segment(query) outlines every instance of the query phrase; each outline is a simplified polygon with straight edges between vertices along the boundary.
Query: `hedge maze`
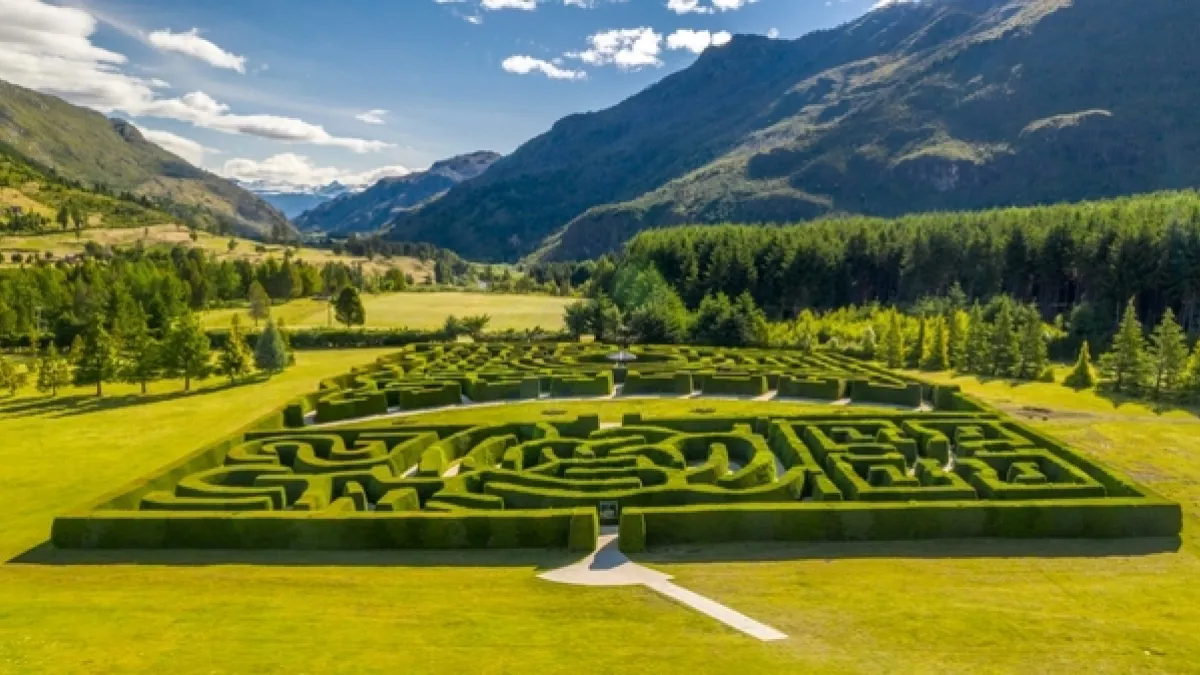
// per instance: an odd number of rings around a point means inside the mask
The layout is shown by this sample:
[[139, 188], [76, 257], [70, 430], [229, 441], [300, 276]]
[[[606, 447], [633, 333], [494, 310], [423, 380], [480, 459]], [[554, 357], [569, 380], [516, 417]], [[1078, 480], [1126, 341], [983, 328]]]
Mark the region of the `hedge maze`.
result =
[[[932, 387], [844, 357], [746, 350], [645, 348], [628, 370], [613, 368], [602, 345], [416, 345], [337, 379], [224, 440], [55, 522], [52, 539], [59, 548], [289, 548], [312, 549], [561, 547], [591, 551], [602, 524], [619, 525], [621, 547], [628, 551], [670, 544], [740, 541], [886, 540], [961, 537], [1095, 537], [1178, 536], [1181, 509], [1033, 429], [997, 413], [952, 388]], [[614, 396], [716, 396], [870, 402], [873, 406], [806, 414], [803, 406], [763, 406], [761, 415], [724, 417], [696, 412], [684, 417], [655, 419], [629, 413], [619, 424], [601, 424], [598, 415], [517, 419], [496, 424], [426, 425], [413, 410], [477, 402]]]

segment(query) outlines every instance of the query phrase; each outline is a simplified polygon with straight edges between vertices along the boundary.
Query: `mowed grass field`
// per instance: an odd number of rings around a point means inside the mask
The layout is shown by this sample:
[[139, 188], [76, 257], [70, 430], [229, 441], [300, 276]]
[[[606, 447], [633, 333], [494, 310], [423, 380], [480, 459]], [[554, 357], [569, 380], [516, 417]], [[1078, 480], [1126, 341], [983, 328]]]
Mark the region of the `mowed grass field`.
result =
[[[458, 292], [401, 292], [361, 296], [366, 310], [366, 328], [397, 328], [430, 329], [442, 327], [447, 316], [454, 315], [459, 317], [486, 314], [490, 316], [489, 331], [510, 329], [523, 330], [537, 328], [553, 331], [562, 329], [565, 306], [576, 299], [538, 295], [512, 295]], [[311, 299], [299, 299], [272, 307], [273, 316], [284, 321], [288, 327], [325, 327], [331, 323], [329, 303]], [[241, 315], [244, 326], [250, 321], [247, 308], [210, 310], [201, 317], [205, 328], [227, 328], [234, 314]]]
[[[281, 261], [286, 247], [278, 244], [266, 244], [243, 238], [214, 235], [203, 231], [197, 232], [197, 239], [194, 243], [187, 228], [166, 224], [142, 228], [95, 228], [84, 230], [80, 239], [72, 232], [53, 232], [37, 235], [0, 236], [0, 254], [3, 258], [2, 264], [11, 264], [11, 253], [42, 254], [48, 251], [58, 258], [83, 253], [87, 242], [92, 241], [104, 246], [132, 247], [139, 241], [148, 248], [166, 248], [178, 245], [199, 247], [215, 255], [220, 260], [246, 260], [259, 263], [272, 256]], [[433, 272], [433, 262], [408, 257], [378, 258], [371, 259], [346, 255], [339, 256], [328, 250], [298, 246], [292, 248], [294, 258], [318, 266], [331, 261], [353, 265], [362, 264], [368, 273], [381, 273], [392, 267], [398, 267], [420, 284]], [[232, 239], [238, 245], [231, 251], [228, 246]], [[264, 251], [256, 250], [263, 245]]]
[[[1019, 411], [1026, 396], [1061, 411], [1032, 420], [1183, 503], [1189, 514], [1185, 542], [944, 542], [802, 546], [748, 545], [653, 551], [640, 560], [674, 575], [678, 583], [789, 633], [784, 642], [762, 644], [640, 588], [585, 588], [554, 585], [536, 578], [536, 571], [565, 562], [564, 552], [362, 553], [124, 553], [22, 552], [44, 540], [54, 514], [118, 486], [253, 418], [319, 378], [373, 358], [377, 351], [301, 353], [298, 368], [271, 382], [134, 405], [62, 407], [29, 397], [0, 403], [0, 484], [4, 484], [8, 515], [0, 524], [0, 550], [16, 560], [0, 567], [0, 672], [241, 672], [694, 673], [794, 673], [810, 667], [832, 672], [1188, 672], [1200, 665], [1200, 564], [1196, 543], [1200, 426], [1186, 412], [1160, 418], [1142, 405], [1112, 406], [1060, 387], [959, 381], [966, 389]], [[648, 415], [685, 414], [700, 406], [722, 412], [823, 410], [799, 404], [655, 399], [588, 403], [554, 402], [432, 413], [413, 419], [482, 422], [502, 416], [545, 420], [548, 409], [570, 414], [594, 410], [609, 422], [632, 410]]]

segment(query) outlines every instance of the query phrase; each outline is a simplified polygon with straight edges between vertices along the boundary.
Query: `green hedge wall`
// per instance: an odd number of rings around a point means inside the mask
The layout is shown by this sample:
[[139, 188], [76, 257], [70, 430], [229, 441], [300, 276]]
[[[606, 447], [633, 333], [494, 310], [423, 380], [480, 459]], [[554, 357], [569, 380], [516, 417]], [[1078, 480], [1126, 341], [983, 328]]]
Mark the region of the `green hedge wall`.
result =
[[693, 393], [693, 381], [691, 373], [683, 372], [648, 375], [635, 371], [630, 371], [626, 377], [623, 390], [624, 395], [655, 394], [671, 394], [684, 395]]
[[589, 377], [552, 376], [550, 383], [550, 394], [554, 397], [579, 397], [608, 396], [612, 394], [614, 386], [613, 371], [604, 371]]
[[778, 395], [782, 397], [801, 398], [823, 400], [838, 400], [845, 397], [846, 385], [844, 380], [836, 378], [803, 378], [799, 376], [784, 375], [779, 378], [778, 389]]
[[857, 402], [883, 403], [907, 406], [915, 408], [922, 404], [923, 388], [921, 384], [915, 383], [896, 385], [882, 384], [865, 380], [854, 380], [850, 385], [850, 397]]
[[768, 392], [768, 386], [767, 377], [760, 375], [734, 376], [711, 375], [706, 378], [703, 384], [703, 394], [762, 396]]
[[599, 530], [594, 508], [546, 511], [460, 511], [452, 513], [414, 512], [345, 512], [330, 516], [320, 513], [285, 512], [201, 514], [146, 511], [114, 511], [59, 517], [52, 527], [51, 541], [58, 548], [107, 549], [279, 549], [324, 550], [500, 548], [572, 548], [576, 550], [594, 550]]
[[[871, 503], [731, 504], [719, 506], [691, 506], [675, 508], [630, 508], [625, 511], [633, 528], [637, 514], [644, 518], [645, 546], [748, 541], [792, 541], [893, 540], [988, 537], [1001, 538], [1080, 538], [1177, 537], [1183, 524], [1180, 506], [1158, 500], [1109, 498], [1073, 501], [991, 502]], [[639, 540], [638, 533], [631, 532], [631, 542]]]

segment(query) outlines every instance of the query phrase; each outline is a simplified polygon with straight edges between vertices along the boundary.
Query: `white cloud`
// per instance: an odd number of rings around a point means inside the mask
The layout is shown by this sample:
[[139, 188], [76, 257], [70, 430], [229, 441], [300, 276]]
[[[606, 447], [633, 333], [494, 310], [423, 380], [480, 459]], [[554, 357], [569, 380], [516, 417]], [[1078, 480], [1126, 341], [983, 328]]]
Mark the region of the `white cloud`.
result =
[[720, 46], [726, 44], [732, 39], [732, 35], [726, 31], [711, 33], [706, 30], [700, 30], [680, 29], [668, 36], [666, 42], [667, 48], [673, 50], [686, 49], [695, 53], [700, 53], [710, 46]]
[[384, 118], [385, 118], [389, 111], [382, 109], [374, 109], [359, 114], [355, 116], [356, 119], [367, 124], [378, 125], [382, 125], [386, 123]]
[[873, 5], [872, 10], [880, 9], [886, 7], [901, 4], [915, 4], [920, 0], [879, 0]]
[[613, 64], [623, 70], [637, 70], [647, 66], [661, 66], [660, 54], [663, 36], [648, 27], [621, 29], [606, 31], [588, 37], [591, 46], [585, 51], [565, 54], [568, 57], [577, 59], [594, 66], [599, 66]]
[[390, 176], [402, 176], [412, 172], [408, 168], [397, 165], [385, 166], [360, 172], [331, 167], [316, 167], [307, 156], [291, 153], [282, 153], [260, 161], [244, 158], [237, 158], [226, 161], [219, 173], [223, 176], [241, 181], [258, 183], [269, 189], [285, 192], [299, 191], [303, 189], [323, 186], [335, 181], [351, 187], [365, 187], [373, 184], [382, 178]]
[[537, 0], [482, 0], [481, 5], [482, 9], [491, 10], [515, 9], [522, 10], [535, 10], [537, 5]]
[[196, 126], [233, 134], [244, 134], [280, 141], [346, 148], [359, 153], [379, 150], [390, 146], [383, 142], [334, 136], [320, 126], [297, 119], [279, 116], [234, 114], [227, 105], [216, 101], [203, 92], [193, 92], [177, 98], [160, 98], [158, 91], [168, 86], [167, 82], [130, 75], [122, 69], [128, 61], [124, 55], [97, 47], [90, 42], [96, 27], [96, 19], [83, 9], [50, 5], [38, 0], [0, 0], [0, 78], [15, 84], [61, 97], [73, 103], [89, 107], [106, 114], [121, 111], [135, 117], [153, 117], [186, 121]]
[[732, 11], [740, 9], [745, 6], [757, 2], [757, 0], [710, 0], [710, 5], [703, 4], [703, 0], [668, 0], [667, 9], [678, 14], [696, 13], [701, 14], [709, 14], [719, 11]]
[[198, 167], [203, 165], [206, 154], [220, 154], [216, 150], [207, 147], [197, 142], [170, 132], [139, 127], [139, 130], [146, 139], [181, 158]]
[[193, 57], [214, 67], [232, 70], [244, 74], [246, 58], [227, 52], [212, 42], [200, 36], [197, 28], [183, 33], [173, 33], [169, 29], [151, 32], [147, 37], [150, 44], [162, 51], [173, 52]]
[[563, 68], [552, 62], [525, 55], [515, 55], [509, 57], [502, 62], [501, 66], [507, 72], [524, 75], [536, 72], [540, 73], [551, 79], [573, 80], [586, 79], [586, 73], [582, 71]]

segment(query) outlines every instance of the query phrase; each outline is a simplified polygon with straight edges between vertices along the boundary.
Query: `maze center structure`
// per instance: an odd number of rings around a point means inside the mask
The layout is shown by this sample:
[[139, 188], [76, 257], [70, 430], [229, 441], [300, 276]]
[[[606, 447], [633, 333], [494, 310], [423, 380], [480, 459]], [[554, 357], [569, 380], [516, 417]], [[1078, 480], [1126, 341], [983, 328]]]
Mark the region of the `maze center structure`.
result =
[[[737, 541], [885, 540], [960, 537], [1102, 537], [1177, 536], [1182, 525], [1180, 508], [1042, 433], [998, 413], [951, 387], [935, 387], [841, 355], [729, 349], [641, 348], [629, 369], [612, 368], [605, 345], [421, 344], [330, 381], [254, 425], [55, 522], [52, 539], [57, 547], [188, 548], [455, 548], [564, 547], [592, 551], [602, 523], [619, 525], [621, 549], [634, 552], [649, 546]], [[426, 424], [412, 411], [485, 402], [616, 396], [714, 396], [867, 404], [830, 413], [763, 404], [761, 414], [730, 418], [700, 412], [659, 420], [628, 413], [619, 424], [601, 424], [599, 415], [549, 416], [490, 424]]]

